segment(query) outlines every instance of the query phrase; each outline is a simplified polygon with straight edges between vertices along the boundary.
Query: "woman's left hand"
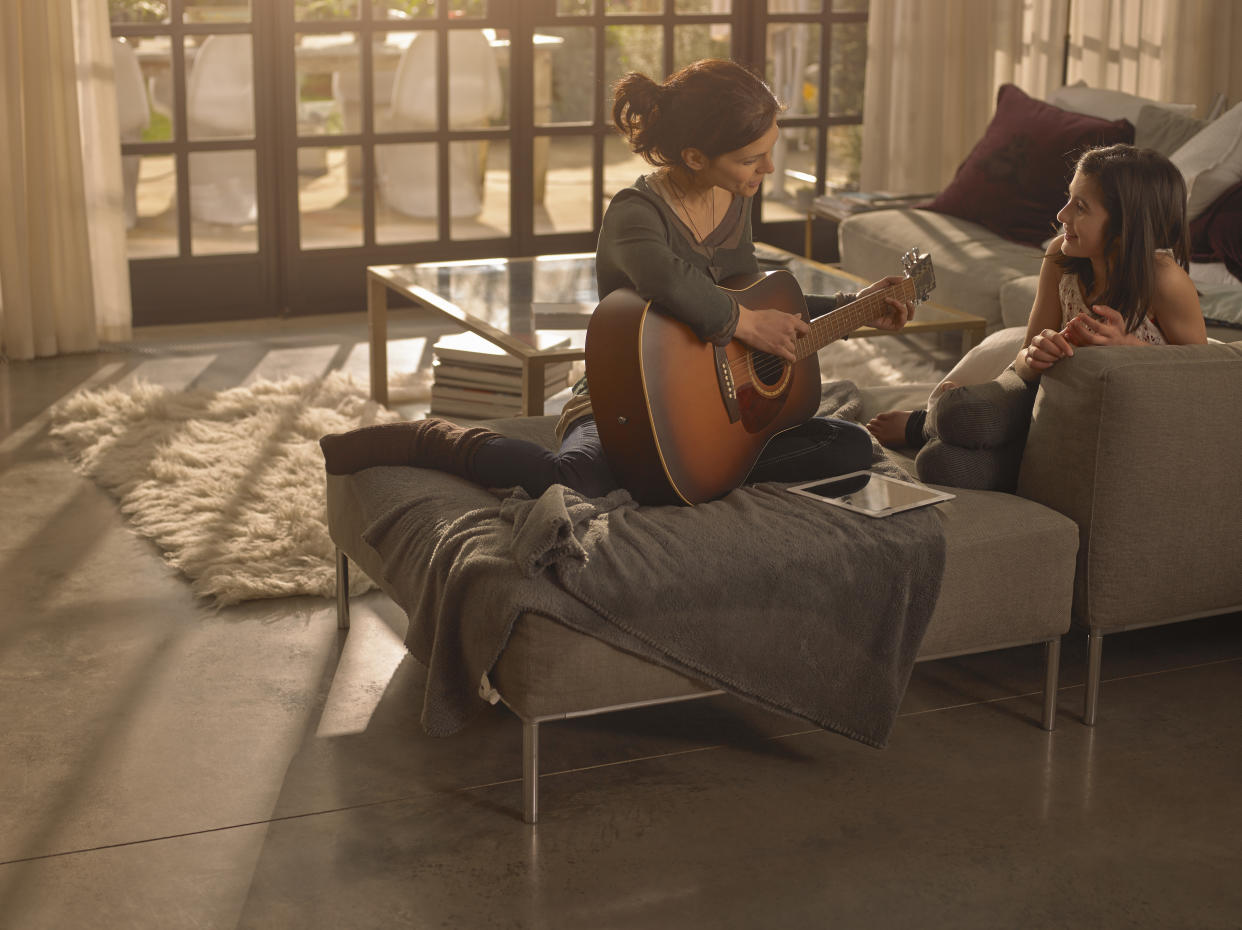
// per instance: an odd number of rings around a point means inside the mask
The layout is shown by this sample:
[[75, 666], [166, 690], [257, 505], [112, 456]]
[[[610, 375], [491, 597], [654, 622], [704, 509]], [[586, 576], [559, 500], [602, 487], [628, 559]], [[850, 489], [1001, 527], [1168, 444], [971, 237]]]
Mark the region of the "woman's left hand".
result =
[[1129, 344], [1135, 341], [1126, 331], [1124, 318], [1118, 311], [1105, 305], [1094, 305], [1092, 309], [1093, 313], [1079, 313], [1068, 322], [1062, 332], [1071, 343], [1078, 346], [1095, 346]]
[[[902, 301], [889, 297], [880, 315], [868, 324], [876, 328], [891, 331], [900, 331], [915, 314], [915, 301]], [[894, 275], [875, 282], [858, 292], [858, 299], [882, 290], [900, 285], [906, 278]]]

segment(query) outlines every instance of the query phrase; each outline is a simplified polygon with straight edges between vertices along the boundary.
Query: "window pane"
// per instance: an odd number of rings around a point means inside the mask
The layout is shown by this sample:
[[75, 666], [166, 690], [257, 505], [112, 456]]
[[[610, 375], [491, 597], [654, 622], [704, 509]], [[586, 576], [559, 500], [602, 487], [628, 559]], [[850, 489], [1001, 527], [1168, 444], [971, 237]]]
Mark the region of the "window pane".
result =
[[605, 57], [604, 114], [612, 114], [612, 85], [628, 71], [637, 71], [648, 75], [658, 82], [663, 79], [663, 28], [653, 25], [605, 26]]
[[250, 0], [228, 0], [224, 3], [217, 0], [185, 0], [183, 10], [183, 20], [188, 23], [200, 23], [249, 22], [251, 18]]
[[190, 140], [254, 138], [254, 91], [251, 36], [243, 34], [221, 34], [204, 37], [200, 46], [198, 36], [186, 37], [186, 60], [191, 62], [187, 84], [187, 112], [188, 134]]
[[730, 25], [726, 24], [699, 24], [674, 27], [674, 70], [679, 69], [695, 61], [706, 58], [730, 58]]
[[112, 23], [166, 23], [170, 21], [169, 10], [169, 3], [165, 0], [108, 0], [109, 17]]
[[508, 140], [502, 140], [449, 142], [449, 169], [451, 224], [451, 238], [459, 240], [509, 236], [510, 184]]
[[780, 100], [787, 106], [786, 116], [812, 116], [818, 114], [818, 98], [821, 26], [817, 24], [799, 23], [769, 23], [767, 31], [767, 79]]
[[359, 18], [359, 11], [358, 0], [295, 0], [295, 20], [302, 21], [348, 20]]
[[507, 85], [509, 53], [509, 40], [507, 31], [468, 29], [454, 29], [448, 33], [448, 68], [449, 78], [448, 97], [450, 129], [465, 129], [507, 125], [508, 101]]
[[664, 12], [664, 0], [605, 0], [604, 9], [605, 14], [614, 15], [658, 14]]
[[720, 14], [727, 14], [731, 12], [731, 0], [675, 0], [675, 12], [681, 14], [703, 14], [707, 13]]
[[595, 11], [595, 0], [557, 0], [556, 11], [556, 16], [594, 15]]
[[858, 125], [833, 126], [828, 129], [827, 143], [828, 149], [827, 154], [826, 183], [827, 187], [836, 190], [858, 190], [860, 177], [862, 126]]
[[763, 187], [764, 202], [763, 215], [765, 222], [804, 218], [814, 196], [816, 152], [819, 130], [815, 127], [789, 127], [783, 129], [773, 154], [775, 171], [765, 179]]
[[222, 152], [192, 152], [189, 156], [190, 189], [192, 229], [191, 250], [194, 255], [247, 252], [257, 251], [257, 214], [255, 154], [252, 150]]
[[436, 17], [436, 0], [374, 0], [372, 9], [374, 18], [379, 19], [399, 20], [406, 19], [428, 19]]
[[352, 33], [299, 35], [296, 49], [297, 78], [295, 103], [297, 116], [297, 131], [299, 136], [336, 134], [360, 131], [360, 59], [357, 33]]
[[569, 136], [565, 137], [537, 137], [535, 141], [535, 174], [534, 178], [535, 220], [535, 233], [541, 234], [588, 231], [592, 228], [591, 174], [592, 164], [592, 136]]
[[534, 39], [534, 100], [536, 124], [542, 125], [591, 121], [593, 117], [592, 106], [592, 89], [595, 84], [594, 30], [589, 27], [561, 27], [548, 29], [542, 27]]
[[129, 258], [171, 257], [179, 254], [176, 205], [176, 172], [174, 155], [143, 156], [122, 156], [124, 202], [127, 231], [127, 252]]
[[867, 43], [867, 28], [865, 23], [851, 24], [835, 24], [832, 28], [831, 39], [829, 115], [861, 115], [863, 107], [864, 85]]
[[438, 236], [436, 221], [438, 179], [435, 143], [412, 143], [393, 145], [376, 145], [375, 150], [377, 177], [375, 210], [376, 220], [376, 241], [381, 244], [433, 240]]
[[449, 17], [472, 18], [484, 18], [488, 16], [489, 0], [450, 0]]
[[869, 0], [833, 0], [832, 7], [834, 11], [845, 12], [868, 12], [869, 8]]
[[351, 160], [357, 163], [360, 157], [356, 146], [333, 147], [312, 147], [299, 149], [300, 159], [313, 160], [323, 165], [323, 171], [315, 175], [299, 175], [298, 194], [300, 245], [302, 249], [314, 249], [359, 246], [363, 245], [361, 199], [357, 193], [351, 193], [347, 167]]
[[632, 185], [638, 177], [654, 170], [651, 165], [631, 151], [627, 141], [615, 133], [605, 137], [604, 148], [604, 186], [605, 208], [609, 199], [619, 191]]
[[823, 7], [822, 0], [768, 0], [768, 11], [772, 13], [788, 13], [821, 12]]

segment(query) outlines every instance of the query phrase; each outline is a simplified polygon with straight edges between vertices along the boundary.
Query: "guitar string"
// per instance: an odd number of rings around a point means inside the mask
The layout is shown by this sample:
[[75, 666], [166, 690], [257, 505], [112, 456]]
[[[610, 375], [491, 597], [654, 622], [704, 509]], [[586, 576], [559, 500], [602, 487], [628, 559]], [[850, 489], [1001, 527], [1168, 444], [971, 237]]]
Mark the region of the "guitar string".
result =
[[[730, 362], [729, 369], [736, 383], [737, 377], [751, 367], [759, 377], [766, 382], [769, 376], [779, 372], [783, 366], [790, 363], [778, 356], [752, 348], [746, 354]], [[862, 299], [869, 304], [878, 303], [887, 295], [886, 291]], [[811, 322], [812, 333], [799, 339], [806, 339], [813, 335], [817, 323], [826, 323], [830, 321], [822, 318]], [[842, 336], [861, 325], [865, 325], [865, 320], [843, 330]], [[757, 353], [766, 357], [758, 363], [751, 362], [751, 356]], [[852, 307], [856, 313], [863, 307], [850, 304], [846, 307]], [[842, 337], [838, 336], [823, 343], [826, 345]], [[902, 285], [895, 285], [893, 291]]]

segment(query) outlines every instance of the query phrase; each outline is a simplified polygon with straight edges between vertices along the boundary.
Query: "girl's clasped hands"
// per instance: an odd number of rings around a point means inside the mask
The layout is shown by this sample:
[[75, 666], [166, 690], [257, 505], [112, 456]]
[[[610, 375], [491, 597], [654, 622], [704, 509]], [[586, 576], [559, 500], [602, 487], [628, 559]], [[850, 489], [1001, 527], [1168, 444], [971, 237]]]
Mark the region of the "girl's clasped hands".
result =
[[1060, 331], [1045, 329], [1033, 337], [1026, 350], [1027, 363], [1034, 369], [1041, 371], [1046, 370], [1062, 358], [1073, 356], [1075, 347], [1131, 344], [1141, 342], [1125, 331], [1125, 321], [1121, 314], [1113, 308], [1103, 305], [1093, 305], [1091, 313], [1078, 313]]

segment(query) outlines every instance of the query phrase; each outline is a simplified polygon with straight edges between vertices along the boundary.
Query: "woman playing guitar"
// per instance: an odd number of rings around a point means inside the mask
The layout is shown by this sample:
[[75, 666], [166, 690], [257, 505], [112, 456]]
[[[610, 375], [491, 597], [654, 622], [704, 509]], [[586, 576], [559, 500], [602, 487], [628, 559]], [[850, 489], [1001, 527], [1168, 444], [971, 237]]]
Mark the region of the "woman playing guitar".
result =
[[[727, 60], [707, 59], [689, 65], [659, 84], [643, 74], [629, 73], [614, 88], [613, 119], [634, 150], [656, 169], [616, 195], [604, 215], [596, 256], [597, 283], [601, 299], [620, 288], [630, 288], [688, 326], [701, 341], [721, 346], [736, 340], [779, 359], [795, 361], [798, 339], [811, 329], [799, 315], [770, 307], [747, 307], [719, 283], [738, 276], [758, 273], [751, 232], [751, 199], [774, 168], [771, 155], [780, 133], [776, 121], [781, 106], [766, 84], [742, 66]], [[559, 453], [479, 427], [462, 428], [437, 418], [367, 427], [321, 439], [328, 473], [346, 474], [377, 465], [410, 465], [448, 470], [488, 487], [522, 486], [533, 497], [559, 482], [589, 497], [601, 496], [620, 486], [604, 452], [585, 383], [581, 381], [558, 422]], [[747, 480], [800, 481], [867, 468], [871, 460], [871, 438], [863, 427], [845, 421], [814, 417], [776, 435], [765, 445]], [[899, 331], [913, 314], [913, 302], [888, 298], [869, 325]], [[834, 297], [806, 296], [812, 319], [856, 298], [839, 294]], [[897, 286], [903, 279], [894, 275], [866, 287], [859, 297]]]

